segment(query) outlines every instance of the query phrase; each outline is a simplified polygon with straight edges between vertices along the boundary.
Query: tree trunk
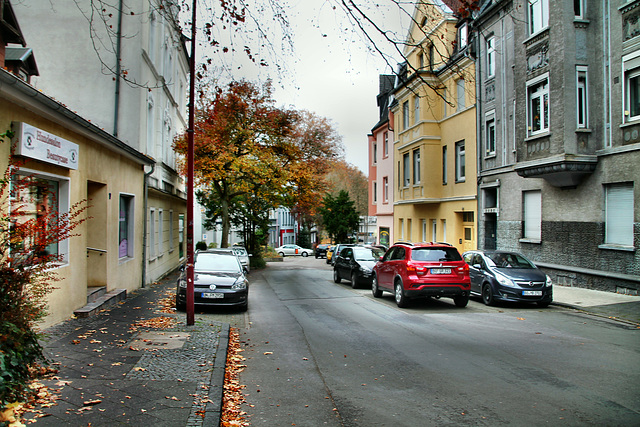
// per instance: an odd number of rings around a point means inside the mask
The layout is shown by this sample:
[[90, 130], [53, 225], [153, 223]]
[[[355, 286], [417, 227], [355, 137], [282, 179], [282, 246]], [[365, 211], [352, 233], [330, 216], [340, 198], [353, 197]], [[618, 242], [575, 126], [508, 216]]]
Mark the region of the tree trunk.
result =
[[221, 198], [222, 220], [222, 225], [221, 248], [229, 248], [229, 233], [230, 229], [229, 206], [229, 201], [225, 198]]

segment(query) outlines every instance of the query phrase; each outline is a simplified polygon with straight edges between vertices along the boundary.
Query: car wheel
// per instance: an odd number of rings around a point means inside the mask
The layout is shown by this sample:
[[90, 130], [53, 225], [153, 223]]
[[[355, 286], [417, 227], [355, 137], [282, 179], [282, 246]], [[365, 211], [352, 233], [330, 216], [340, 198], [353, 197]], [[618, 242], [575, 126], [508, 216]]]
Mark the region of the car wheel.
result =
[[357, 278], [357, 274], [354, 272], [352, 272], [351, 277], [351, 285], [353, 289], [355, 289], [359, 287], [359, 284]]
[[317, 255], [315, 255], [315, 258], [317, 259], [320, 257]]
[[546, 308], [550, 305], [551, 301], [549, 300], [545, 301], [538, 301], [537, 303], [538, 307], [542, 308]]
[[458, 296], [454, 297], [454, 302], [456, 306], [462, 308], [466, 307], [469, 301], [469, 297], [468, 295], [466, 296]]
[[402, 285], [400, 281], [396, 281], [395, 286], [395, 293], [394, 291], [396, 303], [399, 308], [404, 308], [408, 306], [408, 300], [407, 298], [404, 294]]
[[379, 298], [381, 297], [383, 292], [378, 288], [377, 278], [378, 277], [374, 274], [372, 282], [372, 293], [374, 298]]
[[302, 257], [308, 257], [308, 253], [306, 252], [302, 252]]
[[337, 270], [337, 269], [334, 268], [333, 276], [335, 284], [336, 283], [341, 283], [341, 278]]
[[179, 311], [185, 311], [186, 307], [186, 304], [182, 303], [179, 303], [176, 299], [176, 310]]
[[483, 303], [488, 306], [490, 306], [494, 305], [495, 301], [492, 289], [490, 285], [489, 284], [485, 284], [482, 289], [482, 295]]
[[285, 256], [284, 252], [279, 252], [279, 254], [281, 257], [285, 257]]

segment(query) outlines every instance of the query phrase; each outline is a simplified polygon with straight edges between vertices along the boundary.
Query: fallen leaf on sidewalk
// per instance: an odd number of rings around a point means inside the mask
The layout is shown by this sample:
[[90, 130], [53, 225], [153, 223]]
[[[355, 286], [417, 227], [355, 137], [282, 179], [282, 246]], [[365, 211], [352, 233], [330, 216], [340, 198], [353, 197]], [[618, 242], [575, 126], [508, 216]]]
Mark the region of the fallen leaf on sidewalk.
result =
[[94, 399], [96, 400], [92, 400], [83, 402], [84, 405], [86, 406], [90, 406], [102, 403], [102, 400], [98, 399]]
[[272, 352], [265, 352], [262, 354], [267, 355], [271, 355], [274, 353]]

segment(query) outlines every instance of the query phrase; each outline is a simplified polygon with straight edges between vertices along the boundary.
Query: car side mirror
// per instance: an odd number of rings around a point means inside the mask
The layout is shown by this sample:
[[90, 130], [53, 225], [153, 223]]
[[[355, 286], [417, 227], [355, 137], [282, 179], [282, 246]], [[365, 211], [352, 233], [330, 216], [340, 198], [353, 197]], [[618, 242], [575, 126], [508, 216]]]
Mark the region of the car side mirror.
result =
[[481, 269], [482, 268], [481, 264], [473, 264], [473, 267], [477, 269]]
[[179, 271], [184, 272], [186, 268], [187, 267], [183, 264], [179, 267]]

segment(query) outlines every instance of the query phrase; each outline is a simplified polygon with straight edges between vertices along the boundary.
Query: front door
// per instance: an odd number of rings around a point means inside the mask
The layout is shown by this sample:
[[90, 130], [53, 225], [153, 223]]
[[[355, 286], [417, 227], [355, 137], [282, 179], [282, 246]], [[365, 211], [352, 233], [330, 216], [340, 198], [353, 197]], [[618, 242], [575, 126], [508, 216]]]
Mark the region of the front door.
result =
[[490, 214], [485, 216], [485, 231], [484, 248], [488, 250], [495, 250], [497, 247], [497, 218], [495, 214]]

